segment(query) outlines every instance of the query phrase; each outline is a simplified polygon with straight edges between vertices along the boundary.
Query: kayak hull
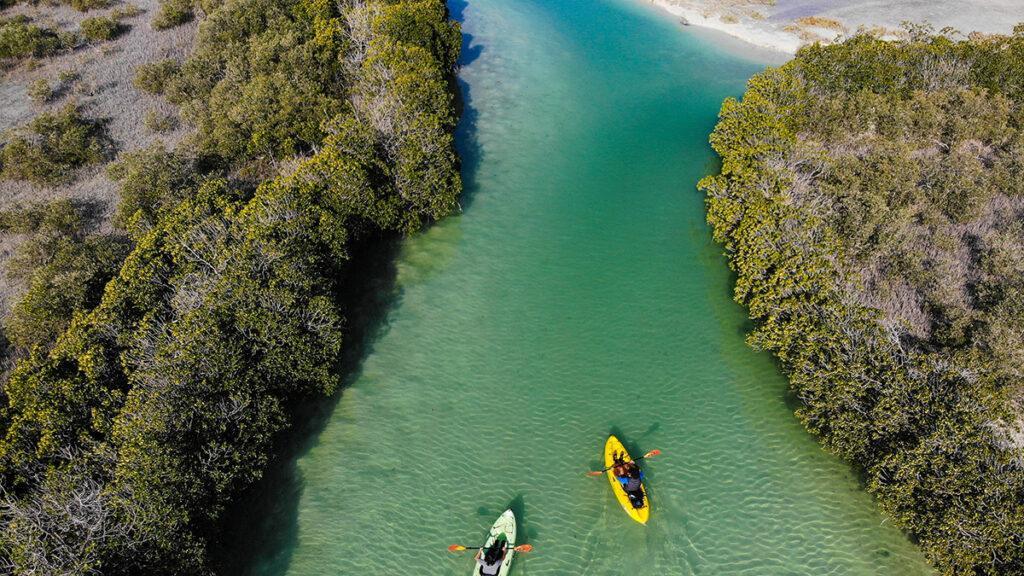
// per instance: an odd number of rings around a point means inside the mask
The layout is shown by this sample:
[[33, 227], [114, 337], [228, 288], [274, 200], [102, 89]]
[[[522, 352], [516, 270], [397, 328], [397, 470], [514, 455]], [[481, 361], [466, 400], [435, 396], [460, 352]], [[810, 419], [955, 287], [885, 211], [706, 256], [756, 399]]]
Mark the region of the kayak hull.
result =
[[[641, 524], [646, 524], [649, 518], [651, 506], [645, 484], [641, 484], [641, 488], [644, 498], [644, 506], [638, 509], [633, 507], [625, 490], [610, 468], [606, 473], [616, 498], [623, 509], [632, 519]], [[604, 465], [609, 468], [614, 465], [614, 454], [619, 453], [624, 455], [624, 461], [633, 461], [627, 450], [615, 436], [611, 434], [606, 443], [604, 453]]]
[[[515, 551], [514, 550], [516, 539], [516, 520], [512, 510], [506, 510], [496, 521], [490, 530], [484, 549], [488, 548], [499, 538], [503, 538], [508, 542], [507, 547], [507, 552], [497, 576], [508, 576]], [[475, 565], [473, 573], [472, 571], [473, 576], [481, 576], [481, 566], [474, 561]]]

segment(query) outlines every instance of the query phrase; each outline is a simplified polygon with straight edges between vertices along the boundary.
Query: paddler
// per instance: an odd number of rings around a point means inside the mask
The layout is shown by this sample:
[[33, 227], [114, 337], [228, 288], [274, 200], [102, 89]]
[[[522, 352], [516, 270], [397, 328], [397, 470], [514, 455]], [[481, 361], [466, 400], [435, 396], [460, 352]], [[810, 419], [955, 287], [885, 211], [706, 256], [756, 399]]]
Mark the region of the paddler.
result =
[[476, 561], [481, 567], [481, 576], [498, 576], [507, 551], [504, 539], [497, 539], [486, 551], [481, 548], [475, 557]]
[[615, 453], [613, 461], [614, 463], [613, 472], [629, 498], [631, 503], [634, 508], [639, 509], [644, 506], [644, 498], [642, 488], [642, 482], [644, 478], [644, 474], [637, 464], [631, 461], [625, 462], [622, 453]]

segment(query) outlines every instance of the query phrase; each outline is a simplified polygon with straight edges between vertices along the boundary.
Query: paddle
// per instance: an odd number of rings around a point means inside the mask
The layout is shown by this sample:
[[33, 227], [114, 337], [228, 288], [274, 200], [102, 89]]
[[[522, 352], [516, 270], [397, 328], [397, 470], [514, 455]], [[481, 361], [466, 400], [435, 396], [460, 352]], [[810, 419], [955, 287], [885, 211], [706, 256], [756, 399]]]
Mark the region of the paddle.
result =
[[[656, 456], [661, 454], [661, 450], [655, 449], [634, 460], [635, 461], [641, 460], [650, 457]], [[587, 472], [586, 475], [591, 476], [599, 476], [611, 469], [614, 468], [614, 465], [599, 471], [595, 471]]]
[[[459, 545], [452, 544], [448, 548], [448, 552], [454, 552], [463, 551], [469, 549], [478, 549], [483, 548], [482, 546], [478, 547], [470, 547]], [[533, 546], [529, 544], [525, 544], [516, 546], [512, 549], [517, 552], [529, 552], [533, 550]]]

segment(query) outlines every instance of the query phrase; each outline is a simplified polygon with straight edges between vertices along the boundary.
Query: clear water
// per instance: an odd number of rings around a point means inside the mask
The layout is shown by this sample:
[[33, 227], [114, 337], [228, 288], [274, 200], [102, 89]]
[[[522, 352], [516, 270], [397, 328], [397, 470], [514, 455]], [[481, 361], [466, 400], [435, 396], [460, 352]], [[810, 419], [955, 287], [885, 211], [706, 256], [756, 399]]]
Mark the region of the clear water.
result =
[[[730, 300], [731, 278], [704, 222], [702, 198], [693, 185], [715, 162], [706, 142], [722, 98], [741, 93], [745, 80], [765, 65], [727, 52], [631, 0], [473, 0], [451, 5], [467, 36], [461, 81], [468, 105], [460, 136], [467, 188], [463, 212], [404, 244], [398, 259], [395, 298], [352, 383], [271, 496], [273, 512], [251, 518], [254, 573], [270, 575], [470, 574], [472, 556], [446, 553], [447, 544], [478, 544], [497, 515], [511, 504], [519, 514], [522, 534], [536, 550], [515, 560], [513, 575], [705, 574], [724, 575], [928, 574], [918, 550], [885, 521], [848, 466], [821, 451], [792, 415], [784, 381], [770, 358], [745, 347], [745, 313]], [[647, 527], [634, 523], [618, 508], [606, 480], [583, 475], [598, 464], [608, 432], [616, 431], [637, 454], [657, 447], [665, 453], [646, 465], [654, 511]]]

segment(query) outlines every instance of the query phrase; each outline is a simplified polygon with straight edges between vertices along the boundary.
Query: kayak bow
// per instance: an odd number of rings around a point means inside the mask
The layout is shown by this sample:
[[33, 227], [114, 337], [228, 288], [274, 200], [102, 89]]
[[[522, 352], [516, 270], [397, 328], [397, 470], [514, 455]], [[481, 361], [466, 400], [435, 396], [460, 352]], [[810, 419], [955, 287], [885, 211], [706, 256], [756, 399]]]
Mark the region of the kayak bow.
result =
[[[516, 539], [516, 520], [512, 510], [506, 510], [496, 521], [490, 530], [488, 538], [482, 550], [488, 549], [494, 543], [496, 539], [503, 538], [507, 543], [507, 552], [497, 576], [507, 576], [515, 552], [514, 548]], [[473, 576], [481, 576], [481, 566], [477, 562], [473, 572]]]

